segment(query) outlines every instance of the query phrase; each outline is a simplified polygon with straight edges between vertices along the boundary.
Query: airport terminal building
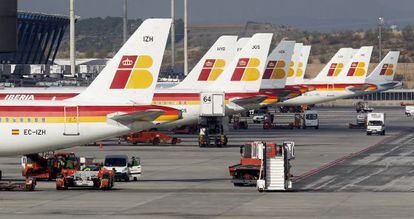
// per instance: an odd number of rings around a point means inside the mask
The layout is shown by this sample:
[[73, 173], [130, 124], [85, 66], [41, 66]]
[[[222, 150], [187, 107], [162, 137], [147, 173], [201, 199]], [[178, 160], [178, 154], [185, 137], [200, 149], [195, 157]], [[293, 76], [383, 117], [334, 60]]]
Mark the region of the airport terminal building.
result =
[[54, 62], [61, 42], [69, 23], [69, 18], [64, 16], [41, 14], [42, 13], [21, 12], [17, 12], [17, 35], [18, 51], [11, 53], [0, 53], [0, 64], [49, 64]]

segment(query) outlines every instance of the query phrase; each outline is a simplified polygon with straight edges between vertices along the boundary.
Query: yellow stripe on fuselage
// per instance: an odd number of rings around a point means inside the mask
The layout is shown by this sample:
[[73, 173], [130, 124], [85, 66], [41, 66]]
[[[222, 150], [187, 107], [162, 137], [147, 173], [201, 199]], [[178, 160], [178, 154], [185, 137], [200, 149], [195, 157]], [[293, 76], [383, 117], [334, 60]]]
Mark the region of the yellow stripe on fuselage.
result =
[[152, 104], [155, 105], [167, 106], [176, 105], [200, 105], [200, 101], [199, 100], [189, 101], [176, 101], [170, 100], [172, 101], [152, 101]]
[[278, 99], [276, 98], [269, 98], [265, 99], [263, 102], [262, 100], [262, 104], [271, 104], [279, 102], [278, 101]]
[[[27, 123], [34, 123], [32, 124], [41, 123], [104, 123], [108, 120], [106, 116], [84, 116], [82, 117], [67, 117], [65, 122], [65, 117], [0, 117], [0, 123], [18, 123], [22, 124]], [[153, 121], [159, 122], [163, 122], [174, 121], [180, 119], [179, 115], [161, 115], [155, 120]]]

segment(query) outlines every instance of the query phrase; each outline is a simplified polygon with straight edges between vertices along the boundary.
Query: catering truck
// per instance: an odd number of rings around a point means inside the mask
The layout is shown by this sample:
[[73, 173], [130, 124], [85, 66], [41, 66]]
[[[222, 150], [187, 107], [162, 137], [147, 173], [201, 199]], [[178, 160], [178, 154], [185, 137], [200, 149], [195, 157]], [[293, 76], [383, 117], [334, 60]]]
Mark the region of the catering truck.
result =
[[367, 135], [377, 134], [380, 135], [385, 135], [385, 114], [383, 113], [368, 113], [367, 116], [367, 127], [366, 131]]

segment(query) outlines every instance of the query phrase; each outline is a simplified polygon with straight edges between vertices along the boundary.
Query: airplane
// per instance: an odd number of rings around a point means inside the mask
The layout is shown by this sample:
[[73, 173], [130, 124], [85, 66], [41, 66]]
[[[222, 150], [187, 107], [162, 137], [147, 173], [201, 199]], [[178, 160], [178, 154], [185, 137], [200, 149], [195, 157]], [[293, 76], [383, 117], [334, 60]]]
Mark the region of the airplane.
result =
[[[286, 92], [292, 92], [289, 90], [285, 90], [286, 80], [288, 76], [289, 64], [292, 56], [295, 43], [294, 41], [289, 41], [283, 40], [275, 47], [269, 55], [266, 61], [266, 69], [264, 70], [260, 87], [260, 93], [271, 93], [278, 96], [277, 100], [273, 98], [267, 98], [261, 102], [257, 102], [256, 105], [253, 102], [250, 108], [257, 108], [278, 102], [284, 96], [286, 96]], [[246, 37], [247, 38], [240, 38], [237, 43], [237, 51], [240, 51], [242, 47], [243, 47], [250, 38]]]
[[[252, 36], [243, 48], [238, 53], [234, 43], [233, 50], [236, 54], [227, 67], [223, 70], [219, 76], [215, 75], [214, 76], [216, 65], [205, 64], [209, 59], [202, 58], [199, 63], [204, 69], [194, 68], [187, 77], [198, 80], [185, 80], [175, 87], [167, 89], [159, 89], [154, 96], [154, 103], [163, 105], [166, 104], [183, 111], [183, 118], [162, 126], [167, 127], [178, 126], [196, 123], [198, 121], [200, 109], [200, 94], [203, 92], [221, 92], [225, 94], [226, 115], [230, 115], [242, 111], [248, 110], [257, 102], [269, 98], [277, 99], [276, 95], [259, 92], [261, 82], [261, 78], [265, 66], [265, 62], [272, 38], [272, 34], [259, 33]], [[197, 76], [189, 76], [193, 74]], [[209, 81], [210, 79], [215, 81]]]
[[[291, 60], [294, 55], [295, 41], [288, 41], [282, 40], [270, 54], [267, 60], [265, 72], [264, 72], [260, 89], [261, 92], [267, 92], [275, 94], [281, 97], [279, 100], [286, 99], [287, 96], [296, 91], [285, 87], [288, 79], [291, 66], [290, 67]], [[272, 104], [277, 103], [264, 100], [261, 105], [263, 106]]]
[[[192, 70], [183, 81], [174, 87], [162, 89], [156, 89], [155, 93], [153, 97], [152, 104], [176, 108], [182, 111], [182, 118], [165, 126], [169, 128], [188, 124], [197, 123], [200, 110], [200, 93], [210, 91], [221, 92], [225, 93], [226, 115], [250, 109], [258, 102], [265, 99], [269, 101], [277, 101], [277, 95], [269, 93], [259, 92], [260, 85], [266, 58], [270, 45], [272, 34], [255, 34], [253, 37], [245, 42], [245, 46], [239, 51], [236, 50], [237, 36], [222, 36], [216, 42]], [[73, 92], [59, 88], [45, 89], [37, 88], [36, 92], [26, 93], [7, 93], [9, 99], [20, 99], [23, 95], [30, 96], [30, 98], [51, 98], [56, 100], [60, 100], [70, 96], [76, 96], [78, 91], [83, 89], [77, 87]], [[166, 128], [159, 125], [157, 128]], [[8, 88], [4, 91], [8, 92]]]
[[151, 128], [158, 124], [176, 120], [181, 118], [181, 111], [170, 107], [151, 105], [156, 80], [158, 76], [171, 24], [171, 19], [146, 19], [121, 48], [114, 57], [86, 90], [75, 97], [59, 101], [41, 100], [24, 100], [20, 101], [6, 100], [0, 102], [0, 156], [29, 154], [55, 150], [84, 144], [110, 137], [119, 136], [134, 131], [138, 131]]
[[[279, 84], [269, 87], [262, 83], [264, 90], [280, 95], [280, 101], [290, 99], [301, 95], [305, 92], [309, 91], [311, 88], [306, 85], [299, 83], [295, 83], [295, 81], [301, 82], [303, 78], [304, 74], [304, 70], [306, 70], [307, 60], [309, 56], [310, 46], [305, 46], [301, 43], [294, 43], [293, 53], [289, 53], [289, 57], [286, 53], [282, 60], [287, 61], [285, 62], [290, 64], [286, 66], [289, 68], [284, 70], [287, 74], [277, 82], [277, 79], [273, 78], [269, 79]], [[305, 65], [302, 63], [306, 63]]]
[[[293, 76], [290, 77], [293, 77], [294, 75], [294, 80], [287, 80], [286, 85], [289, 86], [299, 85], [304, 83], [304, 76], [307, 68], [311, 47], [310, 45], [302, 45], [299, 55], [299, 56], [297, 59], [297, 63], [296, 68], [293, 68], [294, 72]], [[295, 46], [296, 48], [296, 43]]]
[[314, 79], [310, 80], [304, 81], [305, 85], [312, 87], [311, 91], [305, 93], [300, 96], [278, 103], [279, 106], [290, 106], [311, 105], [349, 97], [362, 91], [371, 88], [365, 82], [366, 75], [373, 47], [370, 46], [366, 47], [361, 47], [357, 52], [351, 48], [341, 48], [330, 61]]
[[351, 96], [352, 97], [360, 96], [373, 93], [380, 92], [392, 89], [401, 87], [402, 83], [399, 81], [394, 81], [394, 76], [397, 70], [397, 66], [400, 52], [398, 51], [390, 51], [382, 60], [376, 67], [368, 76], [366, 79], [367, 89], [363, 90], [362, 91]]

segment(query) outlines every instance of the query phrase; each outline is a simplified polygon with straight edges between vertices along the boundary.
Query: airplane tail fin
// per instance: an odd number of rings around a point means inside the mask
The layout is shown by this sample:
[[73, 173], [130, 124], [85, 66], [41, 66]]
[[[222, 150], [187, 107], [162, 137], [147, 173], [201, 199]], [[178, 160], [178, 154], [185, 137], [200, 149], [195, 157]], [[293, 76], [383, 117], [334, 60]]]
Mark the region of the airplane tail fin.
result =
[[295, 76], [294, 85], [303, 84], [304, 81], [304, 77], [308, 63], [311, 47], [310, 45], [304, 45], [301, 50], [299, 58], [297, 67], [295, 72]]
[[292, 85], [295, 81], [296, 70], [298, 65], [299, 57], [300, 59], [300, 54], [302, 49], [303, 43], [295, 43], [293, 54], [291, 58], [290, 65], [286, 81], [286, 85]]
[[221, 36], [200, 60], [197, 64], [186, 77], [183, 81], [176, 86], [170, 89], [200, 89], [204, 88], [212, 83], [217, 80], [224, 70], [229, 64], [236, 53], [236, 48], [237, 36]]
[[356, 54], [352, 57], [351, 61], [346, 64], [343, 71], [341, 71], [339, 75], [334, 79], [335, 83], [364, 83], [366, 78], [370, 60], [373, 48], [372, 46], [365, 46], [360, 48]]
[[261, 85], [261, 89], [267, 89], [284, 88], [286, 84], [286, 81], [291, 61], [295, 46], [295, 41], [281, 41], [268, 57], [266, 64], [266, 68], [264, 72]]
[[400, 52], [398, 51], [390, 51], [376, 67], [367, 78], [367, 80], [372, 81], [388, 82], [393, 80], [395, 72], [396, 72]]
[[237, 41], [236, 48], [237, 46], [237, 52], [241, 51], [243, 48], [248, 42], [251, 38], [249, 37], [245, 37], [243, 38], [239, 38]]
[[261, 80], [273, 34], [269, 33], [259, 33], [252, 36], [245, 46], [236, 55], [229, 66], [224, 71], [219, 79], [211, 87], [205, 89], [210, 89], [227, 92], [258, 92], [260, 88]]
[[337, 77], [344, 68], [344, 67], [351, 59], [355, 52], [352, 48], [342, 48], [338, 50], [338, 51], [325, 66], [316, 77], [310, 80], [311, 83], [327, 82], [331, 82], [333, 78]]
[[105, 67], [87, 89], [74, 98], [91, 101], [95, 100], [100, 101], [107, 101], [113, 103], [129, 103], [150, 104], [152, 100], [153, 95], [157, 81], [171, 24], [171, 19], [147, 19], [141, 25], [132, 35]]

